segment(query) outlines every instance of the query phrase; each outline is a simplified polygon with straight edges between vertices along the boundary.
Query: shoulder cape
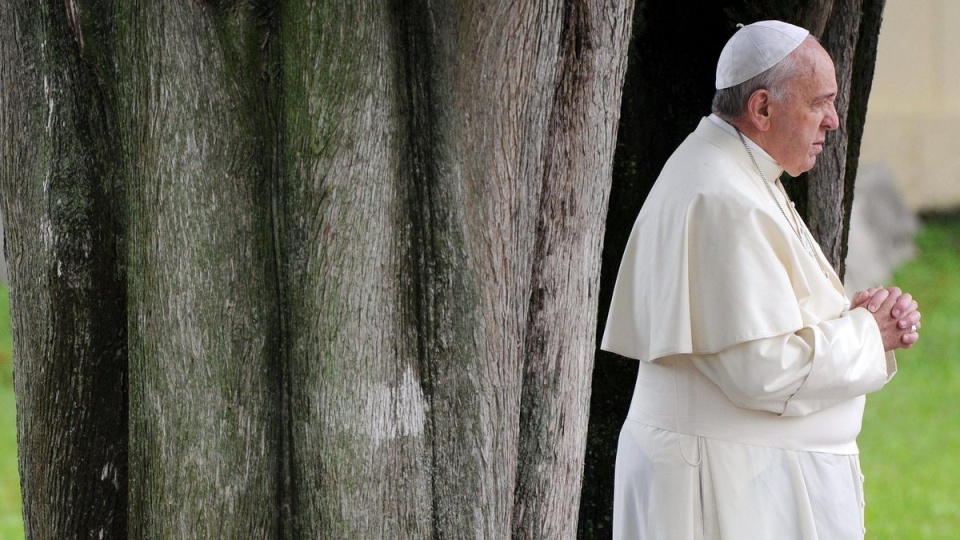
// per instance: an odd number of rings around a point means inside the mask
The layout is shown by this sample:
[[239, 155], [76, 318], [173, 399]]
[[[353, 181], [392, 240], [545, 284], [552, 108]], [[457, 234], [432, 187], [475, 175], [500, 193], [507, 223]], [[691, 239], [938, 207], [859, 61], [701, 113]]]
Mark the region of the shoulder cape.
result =
[[[848, 307], [841, 283], [818, 248], [814, 247], [828, 274], [805, 249], [772, 198], [740, 141], [705, 118], [669, 159], [636, 220], [622, 260], [600, 348], [646, 362], [678, 353], [711, 354], [742, 342], [795, 332], [820, 320], [838, 317]], [[782, 171], [772, 160], [760, 162], [768, 179], [776, 179]]]

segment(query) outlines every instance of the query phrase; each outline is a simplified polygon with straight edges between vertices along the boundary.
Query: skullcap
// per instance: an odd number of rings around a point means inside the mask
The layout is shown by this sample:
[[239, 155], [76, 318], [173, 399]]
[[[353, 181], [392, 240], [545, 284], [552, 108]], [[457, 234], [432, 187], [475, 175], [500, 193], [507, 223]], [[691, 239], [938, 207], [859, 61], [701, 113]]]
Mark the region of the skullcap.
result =
[[760, 74], [775, 65], [799, 46], [809, 34], [807, 30], [797, 26], [776, 20], [768, 20], [753, 23], [742, 27], [728, 40], [719, 57], [716, 74], [716, 89], [722, 89], [732, 87]]

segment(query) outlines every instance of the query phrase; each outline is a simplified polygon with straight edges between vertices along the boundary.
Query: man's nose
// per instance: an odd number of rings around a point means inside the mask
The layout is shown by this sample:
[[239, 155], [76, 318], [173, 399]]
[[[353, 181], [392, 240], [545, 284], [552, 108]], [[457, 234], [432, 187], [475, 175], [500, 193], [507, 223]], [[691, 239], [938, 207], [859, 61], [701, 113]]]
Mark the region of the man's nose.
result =
[[839, 117], [834, 104], [830, 104], [828, 112], [824, 120], [824, 123], [828, 131], [829, 130], [834, 130], [838, 129], [839, 125]]

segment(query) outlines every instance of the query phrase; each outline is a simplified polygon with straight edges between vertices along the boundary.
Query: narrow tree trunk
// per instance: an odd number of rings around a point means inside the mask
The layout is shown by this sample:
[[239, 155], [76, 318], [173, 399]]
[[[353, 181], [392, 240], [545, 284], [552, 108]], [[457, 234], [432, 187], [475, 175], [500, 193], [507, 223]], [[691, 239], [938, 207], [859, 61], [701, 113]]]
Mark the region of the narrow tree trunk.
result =
[[[835, 270], [842, 275], [843, 255], [852, 196], [847, 197], [846, 182], [851, 181], [855, 171], [848, 171], [851, 134], [849, 128], [850, 102], [857, 47], [860, 36], [862, 9], [862, 0], [836, 0], [820, 41], [833, 57], [837, 75], [838, 93], [835, 104], [840, 121], [840, 128], [828, 134], [826, 147], [818, 158], [815, 166], [807, 175], [806, 219], [812, 233]], [[855, 135], [859, 147], [860, 132]]]
[[[678, 2], [639, 2], [633, 17], [633, 33], [624, 92], [605, 234], [595, 347], [599, 345], [622, 254], [637, 214], [667, 158], [709, 111], [713, 90], [713, 76], [720, 49], [736, 27], [726, 17], [730, 4], [703, 4], [691, 17], [690, 5]], [[596, 349], [596, 363], [593, 375], [585, 469], [578, 527], [580, 538], [608, 539], [611, 535], [614, 464], [619, 433], [628, 410], [637, 372], [636, 361]], [[678, 21], [682, 21], [683, 31], [678, 33]]]
[[818, 37], [823, 35], [828, 23], [831, 19], [837, 0], [805, 0], [798, 3], [799, 5], [790, 9], [789, 15], [792, 21], [806, 29], [813, 35]]
[[[414, 295], [420, 291], [410, 268], [414, 232], [409, 221], [406, 190], [415, 188], [400, 177], [402, 160], [409, 158], [400, 146], [404, 121], [397, 97], [403, 51], [395, 51], [393, 14], [387, 2], [284, 3], [281, 13], [282, 43], [292, 45], [284, 51], [284, 170], [282, 182], [284, 285], [289, 301], [286, 336], [289, 340], [292, 506], [294, 538], [381, 538], [428, 537], [433, 527], [431, 442], [426, 437], [431, 408], [428, 402], [426, 365], [418, 355], [418, 317]], [[443, 235], [442, 224], [426, 223], [427, 234]], [[470, 325], [470, 321], [451, 313], [451, 324]], [[452, 251], [446, 256], [455, 261], [459, 255]]]
[[525, 359], [520, 428], [521, 436], [513, 531], [513, 538], [569, 538], [577, 529], [589, 414], [604, 216], [607, 206], [627, 56], [626, 50], [632, 24], [632, 7], [608, 1], [597, 5], [573, 2], [565, 5], [560, 39], [558, 83], [548, 127], [536, 246], [525, 347]]
[[[844, 113], [841, 117], [843, 133], [846, 139], [846, 153], [836, 157], [837, 164], [843, 159], [843, 179], [842, 204], [840, 210], [839, 232], [834, 235], [833, 245], [839, 245], [839, 249], [834, 247], [828, 254], [835, 269], [843, 278], [847, 252], [850, 217], [868, 100], [873, 80], [881, 21], [885, 0], [866, 0], [854, 3], [840, 0], [834, 10], [839, 10], [838, 16], [832, 17], [823, 37], [824, 44], [832, 51], [839, 51], [852, 46], [855, 52], [833, 53], [843, 58], [844, 70], [848, 71], [849, 82]], [[823, 214], [828, 210], [824, 205], [811, 206], [808, 212], [808, 221], [814, 223], [828, 223]], [[820, 179], [810, 185], [809, 199], [816, 200], [823, 196], [815, 191], [830, 174], [840, 174], [836, 172], [824, 170], [819, 173]], [[830, 240], [828, 232], [821, 233], [819, 227], [813, 231], [821, 245]], [[852, 33], [850, 25], [858, 20], [858, 30]], [[856, 35], [856, 39], [850, 43], [850, 34]]]
[[265, 30], [248, 6], [217, 7], [195, 1], [121, 3], [118, 64], [124, 68], [121, 84], [125, 171], [129, 195], [128, 262], [130, 351], [130, 510], [132, 536], [139, 538], [270, 538], [280, 532], [280, 366], [277, 356], [279, 331], [270, 208], [273, 141], [266, 129], [264, 86], [258, 53]]
[[[6, 236], [4, 245], [9, 267], [20, 471], [27, 538], [126, 538], [127, 462], [126, 298], [123, 277], [122, 187], [118, 174], [118, 141], [109, 88], [102, 84], [109, 75], [110, 44], [87, 39], [75, 3], [10, 1], [0, 4], [0, 132], [3, 159], [0, 180]], [[109, 22], [99, 23], [104, 34], [109, 34]], [[95, 19], [99, 13], [93, 6], [87, 16]]]

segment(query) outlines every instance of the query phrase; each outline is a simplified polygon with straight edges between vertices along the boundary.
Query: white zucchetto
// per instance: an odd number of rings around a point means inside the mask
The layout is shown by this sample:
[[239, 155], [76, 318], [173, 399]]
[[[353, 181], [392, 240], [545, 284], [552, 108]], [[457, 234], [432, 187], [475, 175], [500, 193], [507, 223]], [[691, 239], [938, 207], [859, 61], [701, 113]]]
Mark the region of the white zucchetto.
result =
[[799, 46], [809, 34], [807, 30], [794, 25], [774, 20], [766, 20], [753, 23], [742, 27], [728, 40], [719, 57], [716, 74], [716, 90], [732, 87], [760, 74], [775, 65]]

